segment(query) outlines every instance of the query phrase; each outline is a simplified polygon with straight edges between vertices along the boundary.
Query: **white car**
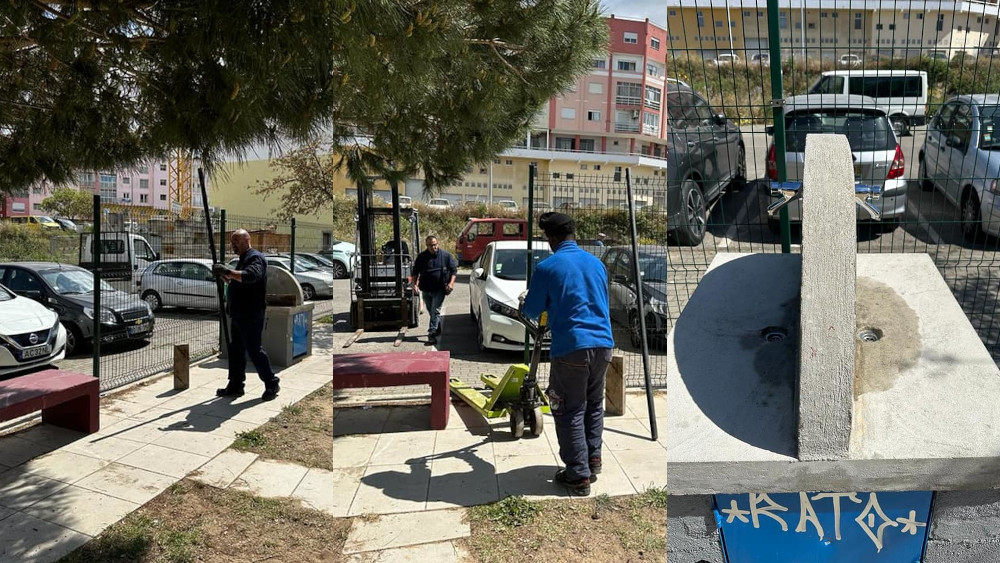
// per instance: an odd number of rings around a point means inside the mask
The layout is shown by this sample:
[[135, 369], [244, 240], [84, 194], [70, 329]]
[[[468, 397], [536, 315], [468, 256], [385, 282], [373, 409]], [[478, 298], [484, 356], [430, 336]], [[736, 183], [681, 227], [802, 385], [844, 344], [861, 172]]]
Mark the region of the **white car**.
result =
[[65, 358], [67, 337], [66, 330], [59, 321], [58, 314], [32, 299], [18, 296], [3, 286], [0, 286], [0, 377], [52, 363]]
[[448, 199], [442, 198], [432, 198], [427, 202], [427, 207], [434, 209], [446, 210], [451, 208], [451, 203]]
[[[311, 301], [318, 297], [333, 297], [334, 278], [330, 272], [315, 268], [303, 259], [296, 256], [294, 277], [301, 287], [304, 300]], [[291, 270], [291, 261], [287, 257], [271, 255], [265, 255], [268, 266]], [[235, 268], [239, 259], [235, 258], [229, 261], [229, 267]]]
[[517, 203], [512, 200], [501, 200], [497, 202], [497, 205], [504, 209], [511, 211], [518, 211], [519, 207]]
[[359, 257], [355, 245], [346, 241], [333, 240], [330, 247], [319, 251], [317, 254], [325, 258], [333, 263], [333, 268], [332, 272], [335, 278], [348, 278], [353, 272], [359, 261]]
[[[518, 297], [527, 287], [527, 241], [496, 241], [488, 244], [485, 251], [475, 263], [470, 278], [470, 310], [477, 327], [479, 350], [492, 349], [517, 351], [524, 349], [525, 327], [517, 318]], [[547, 242], [534, 241], [532, 251], [535, 265], [552, 254]]]

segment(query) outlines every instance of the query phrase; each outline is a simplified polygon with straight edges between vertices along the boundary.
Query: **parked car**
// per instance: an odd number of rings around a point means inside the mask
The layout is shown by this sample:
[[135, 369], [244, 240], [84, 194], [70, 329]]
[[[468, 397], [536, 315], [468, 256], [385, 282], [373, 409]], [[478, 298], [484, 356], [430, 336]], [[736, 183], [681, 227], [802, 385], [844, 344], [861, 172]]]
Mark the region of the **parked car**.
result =
[[751, 56], [750, 63], [766, 67], [769, 67], [770, 63], [770, 57], [769, 53], [757, 53]]
[[500, 207], [506, 210], [511, 211], [519, 211], [519, 206], [515, 201], [511, 200], [501, 200], [496, 203]]
[[6, 376], [61, 360], [66, 356], [67, 331], [59, 321], [58, 314], [34, 300], [19, 296], [0, 284], [0, 377]]
[[741, 62], [740, 57], [735, 53], [720, 53], [712, 62], [717, 66], [730, 65], [737, 64]]
[[218, 310], [218, 293], [215, 279], [211, 272], [211, 259], [169, 259], [153, 262], [141, 273], [136, 281], [137, 293], [150, 307], [153, 311], [159, 311], [163, 307], [179, 307], [201, 309]]
[[885, 109], [898, 135], [906, 135], [912, 125], [924, 125], [926, 118], [926, 108], [928, 97], [928, 77], [926, 72], [913, 70], [841, 70], [824, 72], [808, 90], [807, 94], [848, 95], [863, 96], [874, 99], [877, 106]]
[[[806, 135], [818, 133], [845, 135], [854, 155], [855, 183], [882, 187], [883, 192], [879, 202], [882, 212], [882, 221], [891, 221], [904, 216], [906, 205], [905, 159], [898, 140], [885, 109], [876, 106], [875, 100], [863, 96], [812, 94], [787, 98], [784, 106], [786, 151], [785, 158], [788, 181], [802, 181], [805, 162]], [[772, 180], [777, 180], [776, 148], [771, 142], [766, 157], [767, 175]], [[801, 221], [802, 202], [798, 199], [787, 206], [790, 220]], [[778, 227], [777, 218], [769, 217], [770, 227], [776, 231]], [[859, 210], [857, 215], [860, 220], [870, 220], [869, 214]], [[768, 135], [773, 135], [773, 125], [766, 128]]]
[[[327, 271], [331, 273], [335, 279], [347, 276], [346, 272], [341, 276], [341, 269], [345, 267], [317, 253], [303, 252], [296, 252], [295, 256], [307, 262], [317, 269]], [[282, 256], [289, 257], [289, 255], [283, 253]]]
[[852, 67], [856, 67], [860, 66], [862, 62], [862, 58], [858, 55], [854, 54], [845, 54], [840, 57], [838, 61], [838, 66]]
[[118, 290], [101, 280], [101, 311], [95, 311], [93, 307], [95, 284], [94, 276], [91, 272], [77, 266], [47, 262], [12, 262], [0, 264], [0, 283], [18, 295], [32, 299], [55, 311], [66, 330], [66, 354], [71, 355], [86, 348], [93, 339], [95, 318], [101, 323], [102, 343], [126, 340], [148, 339], [152, 336], [155, 321], [153, 313], [149, 305], [136, 296]]
[[[493, 349], [517, 351], [524, 349], [525, 327], [517, 318], [518, 297], [527, 287], [528, 254], [527, 240], [519, 241], [496, 241], [490, 243], [475, 264], [470, 279], [470, 311], [477, 328], [477, 342], [480, 350]], [[532, 261], [537, 264], [552, 254], [547, 242], [534, 241], [532, 251]]]
[[[647, 341], [651, 347], [662, 348], [666, 343], [669, 314], [667, 299], [669, 289], [667, 285], [668, 275], [667, 246], [643, 245], [638, 248], [640, 276], [644, 301]], [[608, 248], [601, 259], [607, 269], [609, 282], [609, 305], [612, 322], [625, 327], [628, 331], [630, 342], [633, 347], [639, 347], [641, 343], [641, 335], [637, 294], [637, 285], [635, 281], [632, 250], [631, 246], [617, 246]]]
[[923, 56], [932, 61], [936, 61], [948, 63], [951, 59], [947, 51], [936, 51], [932, 51], [926, 52]]
[[[133, 272], [137, 273], [145, 270], [150, 263], [159, 259], [159, 255], [143, 236], [126, 232], [102, 232], [100, 236], [101, 240], [100, 248], [103, 271], [127, 274], [128, 279], [132, 277]], [[94, 262], [94, 254], [96, 247], [93, 234], [87, 234], [83, 242], [80, 265], [85, 268], [91, 268]]]
[[527, 220], [515, 218], [471, 218], [461, 232], [456, 242], [456, 258], [460, 264], [470, 264], [480, 257], [490, 242], [505, 240], [527, 240]]
[[315, 253], [329, 260], [334, 264], [333, 273], [334, 277], [340, 279], [349, 277], [356, 267], [358, 260], [358, 255], [355, 245], [346, 241], [333, 240], [330, 247]]
[[[303, 298], [308, 301], [320, 297], [333, 297], [333, 277], [331, 273], [315, 268], [307, 262], [296, 256], [294, 276], [302, 288]], [[278, 255], [264, 255], [269, 267], [276, 267], [291, 271], [291, 262], [289, 258]], [[230, 267], [235, 267], [239, 259], [234, 257], [229, 263]]]
[[451, 203], [448, 199], [442, 198], [433, 198], [428, 201], [427, 206], [429, 208], [445, 210], [451, 208]]
[[56, 217], [52, 219], [57, 222], [64, 230], [68, 231], [77, 232], [81, 229], [77, 226], [74, 222], [69, 219], [65, 218]]
[[746, 183], [746, 155], [740, 129], [722, 114], [717, 112], [700, 96], [688, 87], [667, 83], [666, 88], [668, 117], [667, 121], [666, 154], [671, 155], [670, 165], [667, 170], [667, 224], [680, 244], [694, 246], [701, 243], [707, 228], [708, 206], [727, 189], [740, 190]]
[[958, 209], [965, 240], [974, 241], [984, 232], [994, 236], [1000, 236], [1000, 142], [996, 132], [1000, 126], [1000, 94], [957, 96], [948, 100], [930, 122], [924, 144], [919, 153], [919, 176], [922, 187], [927, 190], [939, 189]]
[[62, 226], [50, 217], [41, 215], [34, 215], [30, 216], [17, 216], [6, 219], [7, 222], [15, 224], [23, 224], [47, 231], [52, 230], [61, 230]]

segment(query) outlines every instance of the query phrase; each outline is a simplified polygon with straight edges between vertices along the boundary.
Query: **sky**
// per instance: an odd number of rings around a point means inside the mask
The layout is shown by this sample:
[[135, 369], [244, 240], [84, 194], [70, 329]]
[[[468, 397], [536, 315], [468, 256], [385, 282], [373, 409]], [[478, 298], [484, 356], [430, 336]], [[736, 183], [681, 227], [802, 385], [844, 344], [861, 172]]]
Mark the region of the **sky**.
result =
[[644, 19], [648, 17], [652, 22], [662, 27], [666, 27], [667, 17], [667, 10], [666, 3], [662, 0], [602, 0], [603, 12], [606, 15], [614, 14], [617, 17], [622, 17], [632, 19]]

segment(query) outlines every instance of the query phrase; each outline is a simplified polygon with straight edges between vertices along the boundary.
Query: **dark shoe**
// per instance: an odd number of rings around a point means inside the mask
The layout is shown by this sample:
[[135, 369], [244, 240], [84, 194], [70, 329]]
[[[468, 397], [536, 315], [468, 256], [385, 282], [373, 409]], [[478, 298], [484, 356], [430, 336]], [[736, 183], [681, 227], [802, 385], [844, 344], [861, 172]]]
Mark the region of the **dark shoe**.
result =
[[272, 387], [267, 387], [261, 397], [261, 401], [269, 401], [274, 400], [278, 396], [280, 389], [280, 385], [276, 384]]
[[428, 340], [429, 344], [433, 345], [437, 344], [437, 339], [435, 335], [431, 334], [429, 334], [429, 336]]
[[566, 486], [570, 494], [576, 496], [589, 496], [590, 492], [590, 486], [591, 482], [589, 478], [583, 478], [573, 481], [568, 480], [566, 476], [565, 470], [559, 470], [554, 477], [555, 482]]
[[243, 387], [232, 387], [228, 386], [223, 388], [217, 389], [216, 394], [219, 397], [239, 397], [245, 394]]
[[589, 457], [589, 467], [592, 474], [597, 474], [601, 473], [602, 467], [602, 459], [599, 457]]

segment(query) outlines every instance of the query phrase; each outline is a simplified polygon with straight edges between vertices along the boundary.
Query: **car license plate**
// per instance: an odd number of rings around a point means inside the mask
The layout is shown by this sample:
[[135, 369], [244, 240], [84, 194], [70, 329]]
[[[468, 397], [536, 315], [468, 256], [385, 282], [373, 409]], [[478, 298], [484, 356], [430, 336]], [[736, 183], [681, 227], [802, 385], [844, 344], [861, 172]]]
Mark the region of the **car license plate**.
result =
[[150, 329], [149, 323], [145, 322], [138, 325], [130, 326], [127, 327], [127, 335], [131, 336], [148, 332]]
[[52, 352], [48, 345], [34, 347], [25, 349], [21, 351], [21, 359], [24, 360], [41, 357], [46, 357]]

